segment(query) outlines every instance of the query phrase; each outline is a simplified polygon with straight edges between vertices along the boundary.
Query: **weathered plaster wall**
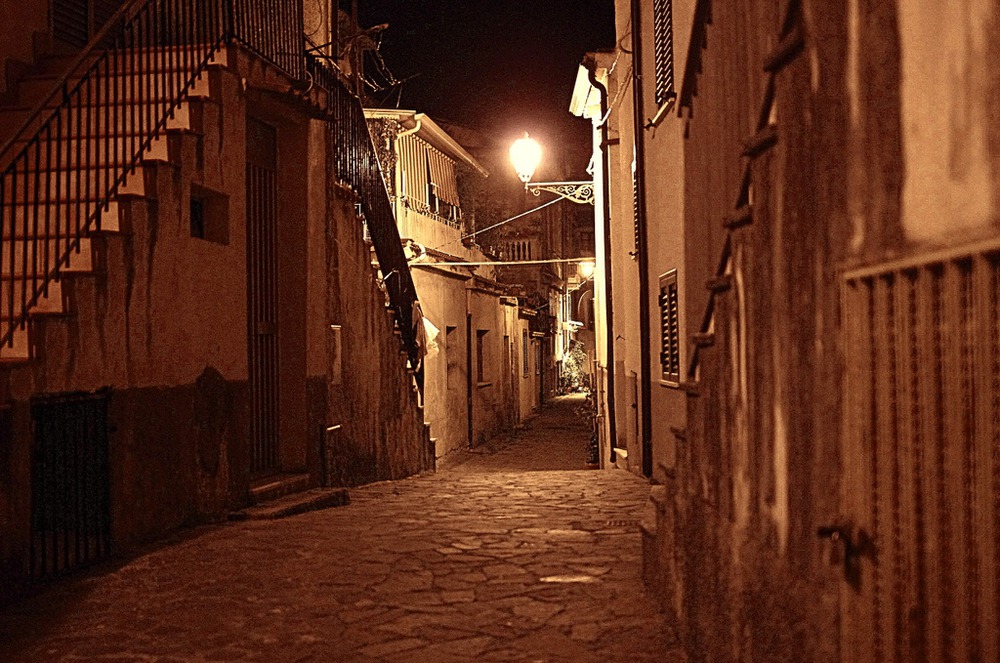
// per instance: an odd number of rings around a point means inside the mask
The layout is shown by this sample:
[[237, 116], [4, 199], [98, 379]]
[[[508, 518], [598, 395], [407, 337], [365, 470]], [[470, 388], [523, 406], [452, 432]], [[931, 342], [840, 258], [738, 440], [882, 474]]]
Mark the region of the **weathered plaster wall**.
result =
[[0, 95], [6, 91], [13, 80], [8, 80], [8, 73], [15, 73], [9, 68], [31, 63], [34, 56], [34, 40], [36, 34], [48, 32], [48, 2], [15, 2], [8, 0], [3, 3], [2, 8], [3, 19], [0, 23], [0, 44], [3, 44], [3, 55], [0, 61]]
[[425, 387], [424, 398], [425, 418], [431, 425], [431, 434], [436, 440], [435, 455], [439, 458], [451, 452], [468, 446], [468, 406], [467, 384], [468, 366], [466, 348], [466, 284], [469, 277], [467, 269], [458, 274], [455, 269], [416, 266], [411, 270], [424, 314], [440, 331], [437, 341], [439, 349], [436, 355], [426, 359]]
[[[0, 484], [14, 516], [5, 523], [1, 557], [12, 576], [24, 580], [30, 512], [30, 397], [37, 394], [92, 390], [110, 385], [112, 532], [117, 549], [126, 549], [187, 524], [222, 516], [242, 501], [247, 486], [245, 438], [248, 427], [245, 320], [246, 307], [243, 182], [243, 102], [238, 82], [218, 71], [212, 75], [217, 97], [192, 106], [196, 132], [169, 137], [172, 162], [149, 164], [138, 173], [146, 182], [146, 197], [119, 200], [124, 232], [95, 237], [99, 267], [95, 274], [69, 277], [62, 280], [73, 315], [38, 318], [33, 323], [41, 359], [4, 373], [3, 393], [14, 402], [13, 441], [6, 475]], [[188, 210], [192, 182], [228, 197], [228, 242], [217, 243], [191, 237]]]
[[996, 3], [986, 0], [946, 3], [921, 0], [898, 3], [899, 97], [900, 113], [906, 118], [901, 128], [905, 173], [903, 177], [902, 222], [906, 239], [913, 242], [940, 242], [960, 235], [973, 236], [998, 222], [998, 137], [996, 103], [998, 86], [996, 40], [998, 13]]
[[354, 211], [354, 193], [346, 189], [337, 189], [339, 193], [329, 201], [328, 214], [327, 257], [329, 274], [326, 317], [330, 324], [340, 325], [340, 357], [329, 387], [327, 421], [329, 426], [342, 426], [327, 443], [330, 455], [331, 482], [337, 485], [354, 485], [402, 477], [433, 468], [434, 454], [412, 377], [405, 369], [405, 361], [390, 311], [371, 302], [384, 301], [384, 295], [376, 284], [369, 250], [362, 237], [362, 225]]

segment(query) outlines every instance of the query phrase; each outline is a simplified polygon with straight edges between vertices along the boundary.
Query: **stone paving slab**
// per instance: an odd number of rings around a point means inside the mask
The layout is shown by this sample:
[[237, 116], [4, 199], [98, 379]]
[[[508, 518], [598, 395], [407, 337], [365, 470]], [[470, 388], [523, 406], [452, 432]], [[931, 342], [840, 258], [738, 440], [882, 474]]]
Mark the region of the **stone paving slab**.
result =
[[682, 661], [673, 632], [641, 585], [638, 514], [649, 492], [645, 481], [622, 471], [519, 469], [542, 452], [534, 448], [552, 437], [581, 435], [580, 425], [553, 426], [575, 401], [555, 404], [533, 421], [545, 423], [545, 435], [534, 439], [528, 430], [487, 453], [475, 454], [435, 474], [353, 489], [349, 505], [278, 520], [251, 520], [203, 528], [137, 558], [64, 583], [0, 613], [0, 661], [273, 661], [357, 663], [466, 663], [472, 661], [515, 663], [625, 663]]

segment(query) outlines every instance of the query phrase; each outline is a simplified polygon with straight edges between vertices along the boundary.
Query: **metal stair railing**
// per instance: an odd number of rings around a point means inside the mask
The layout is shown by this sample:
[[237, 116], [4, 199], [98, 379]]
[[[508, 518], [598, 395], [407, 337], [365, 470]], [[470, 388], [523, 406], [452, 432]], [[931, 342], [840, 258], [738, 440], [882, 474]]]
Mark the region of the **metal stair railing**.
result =
[[328, 124], [335, 148], [334, 159], [338, 179], [353, 190], [360, 198], [361, 209], [376, 255], [391, 309], [395, 315], [403, 346], [412, 368], [417, 368], [418, 348], [414, 326], [413, 311], [417, 296], [409, 265], [402, 246], [393, 208], [380, 163], [364, 114], [362, 102], [344, 83], [338, 74], [320, 58], [306, 53], [307, 70], [315, 85], [327, 92], [331, 119]]
[[100, 228], [101, 218], [127, 177], [136, 175], [143, 156], [222, 47], [229, 42], [241, 43], [297, 80], [303, 78], [302, 10], [299, 0], [127, 0], [88, 43], [42, 101], [29, 114], [19, 130], [0, 149], [0, 318], [0, 346], [13, 347], [16, 330], [25, 330], [31, 308], [48, 295], [50, 284], [58, 279], [87, 234]]

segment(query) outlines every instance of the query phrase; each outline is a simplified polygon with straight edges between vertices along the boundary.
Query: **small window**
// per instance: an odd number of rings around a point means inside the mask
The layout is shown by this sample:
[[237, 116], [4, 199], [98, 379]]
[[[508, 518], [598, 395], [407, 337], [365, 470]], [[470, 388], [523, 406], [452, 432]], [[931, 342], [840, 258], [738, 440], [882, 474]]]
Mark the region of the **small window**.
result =
[[676, 96], [674, 89], [673, 56], [672, 0], [654, 0], [653, 7], [654, 51], [655, 83], [655, 97], [658, 107], [674, 100]]
[[192, 186], [190, 195], [189, 212], [190, 233], [192, 237], [222, 244], [228, 244], [229, 239], [228, 224], [228, 196], [196, 186]]
[[484, 360], [485, 348], [485, 338], [489, 330], [479, 329], [476, 333], [476, 356], [477, 378], [478, 382], [487, 382], [486, 368]]
[[522, 330], [522, 346], [523, 374], [524, 378], [529, 376], [530, 366], [528, 332], [527, 330]]
[[680, 383], [680, 338], [677, 275], [676, 270], [672, 270], [660, 277], [659, 286], [659, 300], [661, 327], [661, 348], [660, 359], [662, 380], [670, 382]]
[[451, 389], [457, 387], [460, 382], [460, 374], [461, 366], [459, 361], [459, 357], [461, 349], [458, 344], [457, 327], [448, 325], [445, 331], [444, 347], [443, 349], [446, 360], [446, 388]]

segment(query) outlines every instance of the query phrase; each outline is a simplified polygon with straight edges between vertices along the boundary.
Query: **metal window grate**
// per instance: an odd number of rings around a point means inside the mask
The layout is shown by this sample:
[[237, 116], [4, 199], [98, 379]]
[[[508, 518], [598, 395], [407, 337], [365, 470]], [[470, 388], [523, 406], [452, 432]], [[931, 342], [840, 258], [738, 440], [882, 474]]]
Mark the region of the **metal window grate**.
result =
[[677, 274], [676, 270], [672, 270], [660, 277], [659, 286], [659, 300], [661, 327], [661, 343], [660, 362], [662, 379], [671, 382], [680, 382], [680, 341], [678, 295]]
[[661, 106], [676, 97], [674, 89], [674, 70], [672, 10], [672, 0], [654, 0], [653, 11], [654, 45], [655, 89], [655, 96], [657, 104]]
[[56, 576], [93, 563], [109, 555], [111, 550], [109, 449], [107, 415], [109, 390], [95, 392], [36, 397], [31, 404], [33, 439], [31, 463], [31, 529], [30, 564], [32, 577], [38, 580]]
[[856, 273], [845, 277], [843, 303], [847, 368], [844, 417], [847, 506], [876, 543], [873, 562], [860, 582], [865, 613], [871, 616], [859, 645], [877, 660], [923, 660], [927, 654], [935, 660], [994, 660], [999, 648], [1000, 614], [995, 598], [1000, 584], [1000, 492], [1000, 307], [997, 303], [1000, 284], [1000, 254], [992, 250]]

